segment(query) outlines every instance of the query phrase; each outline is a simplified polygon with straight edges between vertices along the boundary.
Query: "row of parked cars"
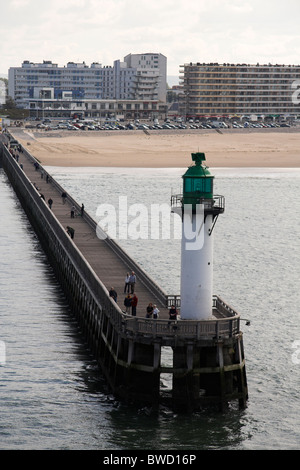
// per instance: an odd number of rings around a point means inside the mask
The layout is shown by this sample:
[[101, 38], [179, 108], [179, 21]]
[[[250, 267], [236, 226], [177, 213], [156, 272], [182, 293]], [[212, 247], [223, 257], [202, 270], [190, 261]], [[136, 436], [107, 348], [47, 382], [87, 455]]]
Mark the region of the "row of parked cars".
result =
[[170, 123], [165, 122], [161, 124], [149, 124], [137, 123], [131, 122], [126, 124], [118, 123], [110, 123], [102, 124], [94, 122], [92, 123], [84, 123], [67, 121], [56, 124], [41, 123], [33, 126], [40, 129], [51, 130], [71, 130], [75, 131], [82, 130], [140, 130], [148, 131], [146, 130], [172, 129], [179, 129], [196, 128], [200, 127], [196, 125], [187, 125], [180, 123], [176, 124]]
[[232, 125], [233, 128], [248, 128], [246, 127], [253, 128], [272, 128], [287, 127], [291, 127], [290, 124], [284, 122], [280, 123], [268, 123], [256, 122], [254, 123], [250, 122], [246, 122], [243, 124], [239, 124], [235, 122]]
[[116, 123], [109, 123], [101, 124], [96, 122], [62, 121], [56, 124], [47, 120], [33, 127], [48, 130], [71, 130], [75, 131], [84, 130], [89, 130], [93, 131], [98, 130], [141, 130], [145, 131], [149, 130], [172, 129], [205, 129], [236, 128], [253, 128], [290, 127], [289, 123], [258, 123], [246, 122], [242, 124], [235, 122], [221, 126], [215, 123], [209, 121], [196, 123], [197, 122], [190, 122], [186, 123], [180, 122], [172, 122], [168, 121], [161, 123], [155, 123], [149, 124], [137, 122], [132, 122], [125, 124], [114, 122]]
[[216, 127], [212, 124], [206, 123], [171, 123], [170, 121], [161, 123], [156, 123], [150, 124], [131, 122], [126, 124], [118, 123], [110, 124], [88, 123], [80, 123], [67, 121], [56, 124], [41, 123], [33, 127], [41, 129], [52, 130], [76, 130], [74, 131], [83, 130], [142, 130], [146, 131], [149, 130], [172, 129], [212, 129]]

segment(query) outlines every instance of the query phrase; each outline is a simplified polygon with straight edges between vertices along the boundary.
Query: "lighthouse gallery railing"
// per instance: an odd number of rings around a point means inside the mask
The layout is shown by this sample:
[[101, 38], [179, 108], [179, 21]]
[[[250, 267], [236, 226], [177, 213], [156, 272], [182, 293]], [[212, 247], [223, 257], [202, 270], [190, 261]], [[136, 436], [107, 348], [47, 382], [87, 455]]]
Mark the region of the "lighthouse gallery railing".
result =
[[[204, 209], [213, 209], [218, 212], [224, 212], [225, 208], [225, 200], [224, 196], [220, 195], [214, 195], [212, 199], [208, 199], [201, 197], [195, 200], [196, 205], [197, 204], [204, 204]], [[174, 194], [176, 195], [171, 195], [171, 206], [174, 207], [182, 207], [183, 201], [183, 194]]]

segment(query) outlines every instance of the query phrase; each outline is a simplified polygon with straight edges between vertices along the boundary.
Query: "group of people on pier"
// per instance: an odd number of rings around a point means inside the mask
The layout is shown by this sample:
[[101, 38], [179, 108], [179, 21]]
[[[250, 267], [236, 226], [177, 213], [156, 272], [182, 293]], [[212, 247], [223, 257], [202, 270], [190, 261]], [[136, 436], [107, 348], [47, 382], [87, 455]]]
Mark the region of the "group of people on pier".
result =
[[131, 310], [131, 315], [136, 316], [137, 307], [138, 301], [138, 299], [134, 291], [135, 291], [136, 279], [136, 275], [134, 271], [133, 270], [130, 274], [128, 273], [126, 274], [125, 279], [124, 290], [124, 294], [128, 293], [127, 294], [124, 299], [125, 313], [130, 313], [130, 308]]
[[[135, 292], [136, 279], [136, 275], [133, 270], [130, 275], [128, 272], [125, 277], [124, 292], [125, 296], [123, 304], [125, 308], [124, 313], [129, 314], [136, 317], [137, 311], [138, 298]], [[160, 312], [156, 305], [151, 302], [146, 306], [146, 312], [145, 317], [148, 318], [158, 319]], [[174, 304], [169, 310], [169, 320], [177, 320], [178, 312]], [[114, 287], [113, 286], [109, 291], [109, 294], [117, 303], [118, 295]]]
[[160, 312], [157, 307], [156, 304], [149, 303], [146, 309], [146, 318], [149, 318], [158, 319], [159, 315], [159, 311]]
[[138, 300], [138, 298], [134, 292], [133, 296], [132, 294], [127, 294], [124, 300], [125, 312], [125, 313], [130, 314], [130, 310], [132, 316], [136, 316]]
[[[126, 295], [123, 303], [125, 308], [125, 313], [130, 314], [130, 312], [132, 316], [136, 316], [137, 306], [138, 302], [138, 298], [135, 293], [136, 275], [132, 270], [131, 274], [127, 273], [125, 278], [124, 293]], [[118, 295], [114, 287], [113, 286], [109, 291], [109, 295], [113, 298], [116, 303]]]

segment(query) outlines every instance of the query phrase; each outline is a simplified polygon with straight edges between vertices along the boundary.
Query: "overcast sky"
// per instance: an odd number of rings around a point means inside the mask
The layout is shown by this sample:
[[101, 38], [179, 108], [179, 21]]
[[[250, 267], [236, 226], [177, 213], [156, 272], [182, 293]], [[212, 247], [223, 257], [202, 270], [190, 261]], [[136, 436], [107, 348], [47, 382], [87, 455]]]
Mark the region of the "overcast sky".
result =
[[167, 75], [178, 76], [180, 65], [191, 62], [267, 63], [300, 64], [300, 0], [121, 0], [0, 0], [1, 12], [0, 67], [0, 73], [7, 74], [10, 66], [21, 66], [23, 60], [38, 62], [49, 60], [63, 67], [69, 61], [84, 62], [88, 65], [95, 61], [105, 65], [113, 65], [113, 60], [122, 59], [129, 53], [159, 52], [167, 56]]

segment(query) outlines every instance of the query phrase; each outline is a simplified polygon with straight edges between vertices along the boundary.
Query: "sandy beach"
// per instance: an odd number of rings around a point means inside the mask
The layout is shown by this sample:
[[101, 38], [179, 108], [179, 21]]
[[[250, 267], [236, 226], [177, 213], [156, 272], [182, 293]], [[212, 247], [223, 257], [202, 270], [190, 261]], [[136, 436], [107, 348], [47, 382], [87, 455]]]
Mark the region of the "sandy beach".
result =
[[199, 130], [194, 132], [186, 131], [173, 131], [169, 132], [153, 131], [147, 134], [142, 131], [61, 131], [42, 131], [14, 129], [13, 133], [16, 137], [42, 164], [47, 166], [100, 167], [120, 167], [185, 168], [191, 164], [191, 152], [204, 152], [206, 156], [206, 162], [209, 167], [259, 167], [298, 168], [300, 160], [300, 130], [270, 129], [265, 130], [261, 129], [248, 131], [240, 130], [235, 130], [219, 133], [212, 130]]

